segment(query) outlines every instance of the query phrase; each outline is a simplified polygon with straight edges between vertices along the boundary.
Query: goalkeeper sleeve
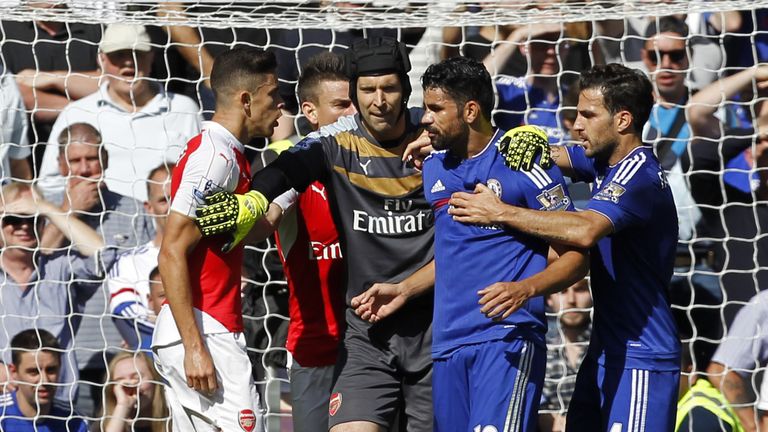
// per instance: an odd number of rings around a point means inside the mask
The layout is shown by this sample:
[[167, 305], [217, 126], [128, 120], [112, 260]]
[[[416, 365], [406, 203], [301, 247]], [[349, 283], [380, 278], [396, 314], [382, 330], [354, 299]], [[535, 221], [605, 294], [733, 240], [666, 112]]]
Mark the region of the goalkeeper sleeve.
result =
[[242, 195], [238, 195], [227, 192], [219, 192], [205, 198], [206, 206], [199, 208], [196, 213], [197, 217], [196, 221], [204, 237], [222, 234], [228, 234], [232, 237], [222, 248], [222, 252], [229, 252], [246, 237], [255, 223], [266, 213], [269, 203], [266, 197], [254, 189]]

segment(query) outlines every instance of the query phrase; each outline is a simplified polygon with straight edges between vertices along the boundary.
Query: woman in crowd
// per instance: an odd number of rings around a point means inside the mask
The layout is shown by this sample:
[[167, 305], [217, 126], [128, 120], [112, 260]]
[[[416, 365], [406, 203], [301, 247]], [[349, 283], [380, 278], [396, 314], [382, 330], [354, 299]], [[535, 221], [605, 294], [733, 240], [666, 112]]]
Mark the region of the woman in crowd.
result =
[[169, 416], [164, 396], [160, 377], [152, 366], [151, 361], [144, 353], [121, 352], [113, 358], [109, 364], [105, 389], [105, 397], [101, 414], [101, 420], [96, 426], [95, 430], [103, 432], [158, 432], [171, 430]]

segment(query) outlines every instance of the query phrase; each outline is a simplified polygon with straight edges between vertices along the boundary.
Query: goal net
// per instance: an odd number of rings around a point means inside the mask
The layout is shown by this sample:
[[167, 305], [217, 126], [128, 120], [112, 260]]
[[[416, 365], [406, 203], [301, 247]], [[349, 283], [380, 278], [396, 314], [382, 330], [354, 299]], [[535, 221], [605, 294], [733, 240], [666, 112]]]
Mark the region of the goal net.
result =
[[[42, 1], [0, 0], [0, 128], [3, 184], [34, 185], [57, 209], [38, 212], [38, 219], [53, 219], [45, 211], [84, 221], [114, 250], [131, 257], [130, 273], [111, 288], [107, 276], [85, 272], [87, 248], [71, 234], [79, 228], [67, 221], [58, 231], [36, 225], [33, 232], [40, 242], [25, 244], [14, 236], [13, 212], [3, 210], [3, 281], [0, 308], [5, 336], [0, 335], [3, 362], [11, 362], [10, 343], [16, 331], [31, 328], [48, 330], [60, 340], [67, 384], [56, 393], [69, 409], [67, 417], [96, 422], [109, 420], [122, 377], [107, 369], [113, 356], [146, 342], [154, 318], [150, 271], [158, 253], [152, 241], [161, 226], [162, 204], [152, 203], [154, 186], [162, 192], [167, 178], [153, 169], [173, 163], [215, 108], [207, 80], [214, 56], [233, 47], [249, 46], [270, 49], [278, 56], [280, 91], [287, 104], [283, 123], [273, 139], [293, 138], [305, 130], [295, 89], [301, 68], [314, 53], [330, 50], [340, 52], [359, 36], [392, 35], [407, 43], [411, 53], [412, 106], [422, 105], [419, 78], [427, 66], [449, 56], [464, 55], [483, 61], [496, 81], [497, 103], [493, 119], [500, 128], [532, 123], [545, 128], [553, 144], [571, 144], [579, 72], [594, 64], [617, 62], [643, 70], [652, 76], [659, 103], [647, 125], [644, 138], [655, 145], [675, 195], [680, 226], [678, 254], [669, 294], [684, 346], [696, 371], [703, 372], [714, 350], [729, 338], [750, 345], [748, 359], [717, 355], [759, 397], [746, 405], [754, 408], [761, 399], [759, 374], [768, 362], [763, 350], [768, 336], [754, 312], [737, 315], [744, 305], [759, 311], [760, 297], [752, 300], [768, 283], [766, 245], [768, 157], [765, 135], [768, 131], [768, 64], [768, 0], [521, 1], [395, 0], [228, 2], [87, 1], [81, 0]], [[284, 345], [288, 318], [288, 290], [273, 240], [247, 246], [242, 295], [254, 376], [263, 395], [269, 430], [288, 430], [290, 423], [289, 374], [291, 358]], [[566, 316], [588, 315], [592, 304], [576, 305], [559, 296], [550, 302], [550, 358], [542, 413], [556, 423], [565, 412], [588, 333], [574, 341]], [[101, 56], [98, 50], [106, 27], [116, 23], [146, 26], [149, 48], [136, 35], [127, 60]], [[96, 151], [96, 160], [78, 159], [58, 145], [62, 136], [74, 122], [94, 125], [107, 152]], [[27, 251], [32, 257], [33, 283], [20, 282], [12, 266]], [[269, 162], [264, 142], [251, 142], [246, 153], [256, 168]], [[589, 189], [573, 184], [573, 199], [582, 205], [589, 197]], [[153, 415], [143, 401], [132, 415], [142, 419]], [[3, 188], [2, 204], [16, 201], [17, 193]], [[51, 271], [60, 256], [69, 260], [69, 267]], [[132, 306], [120, 306], [125, 295], [141, 310], [131, 316]], [[139, 378], [156, 384], [159, 392], [163, 384], [151, 375]], [[19, 378], [10, 376], [6, 394]], [[135, 334], [126, 341], [126, 327]], [[26, 294], [11, 296], [11, 288]]]

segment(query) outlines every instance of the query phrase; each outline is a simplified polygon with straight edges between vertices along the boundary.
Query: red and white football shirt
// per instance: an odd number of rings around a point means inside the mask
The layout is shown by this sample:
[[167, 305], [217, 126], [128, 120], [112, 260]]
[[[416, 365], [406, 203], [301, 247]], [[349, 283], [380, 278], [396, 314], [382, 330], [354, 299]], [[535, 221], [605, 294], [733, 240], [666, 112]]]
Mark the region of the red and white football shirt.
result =
[[[204, 122], [202, 132], [189, 141], [177, 164], [172, 176], [171, 189], [171, 210], [193, 218], [198, 207], [204, 204], [205, 197], [222, 190], [242, 194], [249, 190], [250, 180], [250, 167], [244, 155], [244, 146], [227, 129], [215, 122]], [[225, 235], [201, 239], [188, 258], [193, 305], [203, 334], [243, 331], [240, 287], [244, 245], [239, 245], [226, 255], [220, 250], [227, 239]], [[158, 318], [153, 345], [160, 344], [179, 336], [174, 322], [168, 324], [163, 310]], [[167, 312], [167, 317], [173, 316]]]

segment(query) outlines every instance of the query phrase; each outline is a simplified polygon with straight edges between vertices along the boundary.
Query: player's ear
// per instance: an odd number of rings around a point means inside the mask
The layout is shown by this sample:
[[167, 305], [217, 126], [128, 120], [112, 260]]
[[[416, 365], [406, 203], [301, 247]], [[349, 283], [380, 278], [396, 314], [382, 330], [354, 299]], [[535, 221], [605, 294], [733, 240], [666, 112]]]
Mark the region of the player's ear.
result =
[[[7, 364], [8, 369], [8, 373], [11, 380], [15, 381], [19, 381], [17, 373], [18, 371], [16, 367], [13, 363], [8, 363], [10, 364]], [[5, 367], [5, 365], [0, 364], [0, 367]]]
[[303, 114], [307, 119], [313, 126], [317, 127], [318, 123], [317, 116], [317, 107], [313, 103], [308, 101], [301, 102], [301, 110]]
[[466, 124], [471, 124], [478, 120], [482, 115], [478, 102], [473, 100], [469, 100], [464, 104], [464, 108], [463, 117]]
[[632, 128], [633, 116], [629, 111], [623, 110], [614, 115], [614, 123], [616, 130], [620, 133], [625, 133]]
[[249, 92], [245, 91], [241, 91], [238, 95], [238, 101], [241, 106], [242, 106], [248, 117], [250, 117], [251, 111], [250, 107], [251, 101], [251, 95]]

